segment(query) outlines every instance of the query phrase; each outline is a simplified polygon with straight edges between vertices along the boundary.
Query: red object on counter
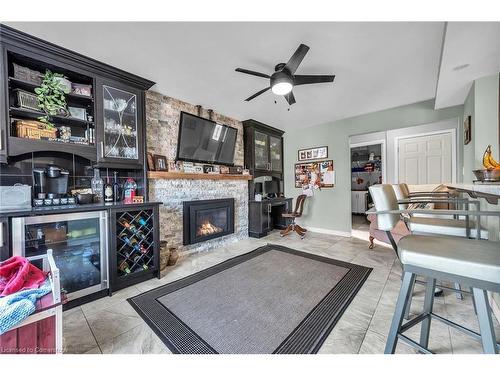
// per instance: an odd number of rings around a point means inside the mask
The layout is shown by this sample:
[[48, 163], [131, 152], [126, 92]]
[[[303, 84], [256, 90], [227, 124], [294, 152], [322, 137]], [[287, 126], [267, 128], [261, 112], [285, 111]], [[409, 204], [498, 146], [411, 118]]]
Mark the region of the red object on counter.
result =
[[46, 278], [46, 273], [42, 271], [28, 261], [26, 258], [18, 256], [14, 256], [1, 263], [0, 264], [0, 296], [6, 296], [24, 289], [37, 288], [42, 284], [43, 284]]

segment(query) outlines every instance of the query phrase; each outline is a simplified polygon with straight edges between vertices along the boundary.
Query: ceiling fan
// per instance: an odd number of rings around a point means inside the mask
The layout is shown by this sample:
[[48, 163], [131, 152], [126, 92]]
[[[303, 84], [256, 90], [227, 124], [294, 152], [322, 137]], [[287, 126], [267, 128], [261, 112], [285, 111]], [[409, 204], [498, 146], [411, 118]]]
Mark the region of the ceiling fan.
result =
[[271, 89], [274, 94], [279, 95], [283, 95], [287, 101], [289, 105], [293, 105], [296, 101], [292, 90], [294, 86], [330, 82], [334, 81], [335, 75], [295, 75], [295, 72], [309, 50], [308, 46], [304, 44], [301, 44], [286, 64], [284, 63], [280, 63], [275, 66], [275, 72], [271, 75], [240, 68], [234, 69], [239, 72], [265, 78], [270, 79], [270, 86], [259, 91], [246, 99], [244, 101], [249, 101]]

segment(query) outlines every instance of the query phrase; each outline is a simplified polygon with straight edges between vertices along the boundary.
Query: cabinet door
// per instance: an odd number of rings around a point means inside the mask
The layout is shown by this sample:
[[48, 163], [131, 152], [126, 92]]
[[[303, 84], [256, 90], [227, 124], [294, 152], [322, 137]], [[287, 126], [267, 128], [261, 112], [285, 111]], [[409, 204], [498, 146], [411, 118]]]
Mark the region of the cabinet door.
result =
[[8, 126], [8, 118], [7, 109], [9, 97], [6, 93], [7, 93], [7, 87], [8, 83], [7, 78], [8, 74], [6, 64], [6, 58], [7, 60], [5, 49], [0, 48], [0, 78], [0, 88], [0, 163], [5, 163], [7, 156], [7, 148]]
[[10, 252], [9, 241], [9, 230], [8, 219], [9, 218], [5, 217], [4, 218], [0, 218], [0, 262], [5, 260], [11, 256]]
[[270, 230], [271, 228], [271, 204], [269, 203], [267, 204], [262, 204], [262, 231], [265, 232]]
[[254, 135], [254, 151], [255, 169], [259, 170], [270, 171], [269, 156], [269, 138], [267, 134], [255, 130]]
[[143, 161], [143, 95], [142, 91], [121, 84], [116, 82], [103, 80], [97, 80], [96, 98], [97, 102], [97, 122], [98, 162], [131, 165], [142, 165]]
[[282, 139], [277, 137], [271, 136], [269, 137], [270, 151], [270, 159], [271, 169], [273, 172], [277, 172], [281, 173], [282, 171]]

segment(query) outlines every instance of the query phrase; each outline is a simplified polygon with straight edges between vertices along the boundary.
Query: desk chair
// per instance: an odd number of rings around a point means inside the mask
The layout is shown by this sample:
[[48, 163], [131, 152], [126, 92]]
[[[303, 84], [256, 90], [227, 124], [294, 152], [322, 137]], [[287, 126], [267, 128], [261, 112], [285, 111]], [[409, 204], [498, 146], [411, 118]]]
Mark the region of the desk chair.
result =
[[306, 197], [306, 195], [299, 195], [296, 200], [296, 204], [294, 212], [284, 213], [282, 215], [283, 218], [291, 218], [292, 222], [288, 225], [286, 229], [282, 230], [280, 233], [282, 237], [289, 234], [290, 232], [295, 231], [299, 235], [301, 239], [303, 239], [308, 229], [303, 228], [299, 225], [295, 223], [295, 219], [302, 216], [303, 208]]

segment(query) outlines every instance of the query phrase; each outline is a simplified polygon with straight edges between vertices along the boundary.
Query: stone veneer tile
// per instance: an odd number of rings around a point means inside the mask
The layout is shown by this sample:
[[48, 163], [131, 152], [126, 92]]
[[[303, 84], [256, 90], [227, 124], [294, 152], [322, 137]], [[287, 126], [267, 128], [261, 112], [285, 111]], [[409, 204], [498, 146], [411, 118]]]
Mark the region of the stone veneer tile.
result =
[[[182, 250], [182, 255], [212, 249], [248, 237], [248, 181], [198, 180], [170, 180], [150, 179], [149, 184], [149, 200], [164, 202], [160, 208], [160, 238], [168, 240], [168, 246], [174, 246]], [[220, 199], [223, 198], [235, 198], [235, 234], [193, 245], [183, 246], [182, 218], [182, 201], [205, 199]], [[197, 106], [161, 94], [153, 91], [146, 91], [146, 135], [148, 152], [164, 155], [170, 160], [174, 160], [176, 156], [180, 115], [180, 111], [197, 114]], [[236, 165], [244, 165], [243, 127], [242, 122], [214, 112], [212, 119], [217, 122], [233, 127], [238, 130], [234, 161]], [[208, 111], [204, 108], [201, 113], [202, 117], [208, 118]]]

